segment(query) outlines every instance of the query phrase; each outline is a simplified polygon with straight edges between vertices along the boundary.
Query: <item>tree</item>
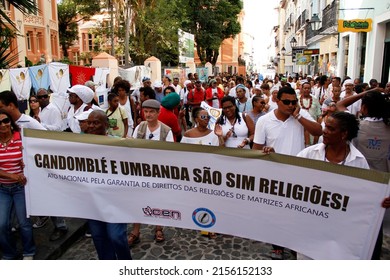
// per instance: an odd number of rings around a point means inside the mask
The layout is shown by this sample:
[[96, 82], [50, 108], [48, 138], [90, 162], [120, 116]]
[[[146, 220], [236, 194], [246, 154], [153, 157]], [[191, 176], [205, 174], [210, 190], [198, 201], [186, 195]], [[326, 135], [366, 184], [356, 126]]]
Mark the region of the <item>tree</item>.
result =
[[[18, 63], [18, 54], [13, 54], [13, 50], [10, 49], [12, 44], [12, 40], [18, 36], [17, 28], [14, 22], [9, 18], [5, 12], [5, 9], [0, 9], [0, 38], [2, 38], [0, 45], [0, 68], [7, 68], [12, 66]], [[18, 10], [24, 14], [33, 13], [37, 12], [37, 8], [33, 0], [8, 0], [9, 4], [13, 6]]]
[[133, 60], [137, 64], [142, 64], [145, 59], [151, 56], [155, 56], [159, 58], [163, 65], [178, 65], [178, 30], [182, 25], [185, 20], [187, 7], [186, 1], [180, 0], [170, 0], [168, 6], [166, 0], [132, 0], [132, 13], [130, 33], [129, 51]]
[[238, 21], [238, 16], [242, 9], [243, 5], [241, 0], [201, 0], [197, 1], [189, 1], [187, 13], [189, 18], [188, 25], [184, 26], [185, 30], [195, 35], [195, 39], [198, 56], [203, 64], [209, 62], [215, 65], [219, 55], [219, 49], [223, 40], [233, 37], [241, 32], [241, 27]]
[[74, 40], [77, 39], [78, 33], [78, 22], [84, 20], [88, 20], [92, 16], [100, 11], [100, 0], [64, 0], [58, 4], [58, 15], [59, 35], [61, 48], [62, 48], [64, 57], [68, 57], [68, 53], [67, 49], [72, 45]]

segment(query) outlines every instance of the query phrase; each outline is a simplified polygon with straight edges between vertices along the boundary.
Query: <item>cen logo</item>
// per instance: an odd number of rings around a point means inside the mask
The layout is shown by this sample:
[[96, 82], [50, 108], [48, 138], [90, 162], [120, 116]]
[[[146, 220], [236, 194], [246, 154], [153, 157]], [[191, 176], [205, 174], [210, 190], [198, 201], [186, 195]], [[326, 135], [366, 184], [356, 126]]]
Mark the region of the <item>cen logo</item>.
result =
[[180, 211], [167, 209], [152, 208], [149, 206], [145, 207], [147, 208], [142, 208], [143, 212], [144, 212], [145, 216], [159, 218], [163, 218], [177, 220], [181, 220], [181, 213]]

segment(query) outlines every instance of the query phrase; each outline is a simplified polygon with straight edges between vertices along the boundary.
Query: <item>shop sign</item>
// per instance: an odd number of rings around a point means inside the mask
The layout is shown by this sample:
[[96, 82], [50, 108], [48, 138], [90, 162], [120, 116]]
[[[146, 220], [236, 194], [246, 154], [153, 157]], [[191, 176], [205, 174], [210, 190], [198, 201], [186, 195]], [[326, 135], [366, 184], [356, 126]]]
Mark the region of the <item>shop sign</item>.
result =
[[369, 19], [357, 19], [347, 20], [339, 19], [338, 22], [338, 32], [370, 32], [372, 29], [372, 19], [368, 18]]

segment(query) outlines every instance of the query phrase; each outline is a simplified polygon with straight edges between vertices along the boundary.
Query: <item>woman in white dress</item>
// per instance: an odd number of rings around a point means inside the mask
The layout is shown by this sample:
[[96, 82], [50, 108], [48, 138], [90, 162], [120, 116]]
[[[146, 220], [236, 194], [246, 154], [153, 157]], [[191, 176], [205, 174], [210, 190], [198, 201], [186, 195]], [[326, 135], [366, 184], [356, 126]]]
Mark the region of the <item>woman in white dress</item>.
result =
[[207, 111], [204, 108], [198, 107], [192, 110], [192, 117], [195, 123], [195, 127], [185, 132], [185, 133], [181, 141], [181, 143], [195, 144], [204, 145], [219, 146], [224, 144], [223, 142], [222, 131], [220, 127], [216, 128], [215, 132], [208, 128], [210, 117]]
[[[220, 126], [216, 126], [214, 131], [208, 128], [210, 117], [208, 113], [203, 107], [197, 107], [192, 110], [192, 118], [196, 124], [195, 127], [185, 132], [185, 133], [181, 140], [181, 143], [194, 144], [202, 145], [219, 146], [223, 146], [224, 142], [222, 134], [222, 129]], [[212, 232], [201, 231], [201, 234], [207, 236], [211, 239], [214, 239], [218, 236]]]
[[236, 104], [234, 97], [230, 96], [226, 96], [221, 100], [222, 112], [221, 117], [217, 120], [216, 127], [222, 127], [223, 136], [225, 143], [225, 147], [239, 148], [250, 149], [250, 143], [253, 141], [255, 125], [252, 119], [244, 113], [240, 113]]

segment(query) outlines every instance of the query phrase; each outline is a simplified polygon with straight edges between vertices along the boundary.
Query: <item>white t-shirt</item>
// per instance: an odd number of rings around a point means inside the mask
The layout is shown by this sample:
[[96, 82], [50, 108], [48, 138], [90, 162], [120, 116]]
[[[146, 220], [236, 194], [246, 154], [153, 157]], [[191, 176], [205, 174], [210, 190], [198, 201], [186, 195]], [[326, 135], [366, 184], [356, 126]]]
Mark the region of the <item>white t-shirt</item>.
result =
[[[148, 125], [146, 128], [146, 139], [149, 140], [159, 141], [160, 139], [160, 135], [161, 125], [159, 125], [159, 126], [155, 131], [154, 129], [153, 133], [150, 131]], [[168, 133], [165, 141], [168, 142], [174, 142], [173, 134], [171, 130]], [[139, 125], [134, 129], [133, 136], [135, 138], [137, 138], [138, 131], [139, 127]], [[149, 135], [153, 135], [152, 137]]]
[[[365, 158], [361, 152], [356, 149], [351, 143], [349, 143], [350, 151], [345, 160], [345, 162], [338, 164], [343, 164], [347, 166], [358, 167], [358, 168], [369, 169], [369, 166]], [[322, 143], [318, 143], [320, 144], [313, 145], [306, 148], [297, 154], [297, 157], [307, 158], [310, 159], [324, 161], [328, 162], [328, 161], [325, 157], [325, 153], [326, 153], [325, 149], [326, 145]]]
[[39, 117], [41, 121], [41, 123], [47, 130], [56, 131], [62, 131], [62, 115], [60, 111], [54, 104], [50, 103], [46, 106], [46, 107], [40, 110]]
[[219, 146], [219, 140], [217, 135], [212, 131], [210, 133], [204, 136], [200, 137], [189, 137], [183, 136], [180, 143], [195, 144], [202, 145]]
[[24, 114], [21, 115], [21, 116], [15, 123], [21, 128], [36, 129], [41, 130], [45, 130], [47, 129], [35, 119], [28, 115]]
[[[67, 118], [68, 126], [72, 131], [74, 133], [80, 133], [81, 131], [80, 127], [79, 122], [75, 117], [83, 113], [85, 108], [88, 106], [87, 104], [83, 103], [75, 112], [74, 108], [74, 104], [73, 106], [72, 104], [68, 112]], [[90, 111], [92, 111], [92, 109], [87, 110]]]
[[[254, 138], [254, 143], [273, 147], [276, 153], [279, 153], [289, 155], [295, 155], [299, 152], [304, 149], [304, 127], [292, 115], [284, 122], [276, 118], [275, 109], [259, 119], [256, 124]], [[308, 112], [300, 109], [300, 114], [303, 118], [314, 121]]]
[[[349, 106], [347, 108], [348, 112], [356, 116], [359, 111], [360, 113], [361, 105], [361, 99], [358, 100]], [[347, 97], [345, 97], [346, 94], [344, 90], [340, 95], [341, 100]], [[357, 95], [356, 91], [355, 93], [354, 91], [353, 95]]]

